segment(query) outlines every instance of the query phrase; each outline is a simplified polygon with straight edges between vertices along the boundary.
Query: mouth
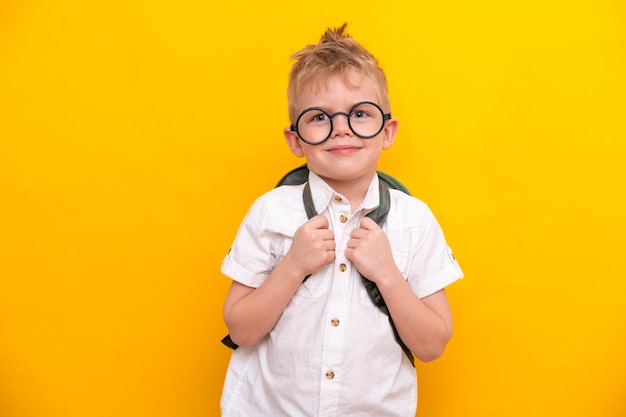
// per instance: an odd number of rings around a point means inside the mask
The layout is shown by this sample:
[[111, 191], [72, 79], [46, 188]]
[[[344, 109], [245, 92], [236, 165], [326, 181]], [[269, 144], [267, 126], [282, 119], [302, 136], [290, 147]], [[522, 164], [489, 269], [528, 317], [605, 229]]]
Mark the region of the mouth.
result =
[[325, 150], [328, 152], [335, 155], [351, 155], [357, 152], [362, 148], [358, 146], [348, 145], [337, 145]]

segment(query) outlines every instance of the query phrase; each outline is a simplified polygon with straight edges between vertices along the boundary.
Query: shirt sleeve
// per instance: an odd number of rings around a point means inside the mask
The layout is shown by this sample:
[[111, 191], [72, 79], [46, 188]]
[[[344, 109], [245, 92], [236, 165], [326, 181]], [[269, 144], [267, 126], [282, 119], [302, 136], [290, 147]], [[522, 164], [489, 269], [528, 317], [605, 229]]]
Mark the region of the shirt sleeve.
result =
[[247, 286], [256, 288], [262, 284], [272, 271], [276, 262], [276, 254], [273, 235], [269, 226], [271, 219], [267, 205], [259, 198], [251, 207], [241, 223], [232, 246], [222, 263], [221, 272], [225, 275]]
[[408, 282], [413, 291], [421, 298], [428, 296], [444, 288], [453, 282], [463, 277], [463, 273], [451, 249], [446, 242], [442, 229], [429, 208], [425, 207], [423, 213], [424, 217], [416, 247], [411, 249], [412, 255], [410, 259]]

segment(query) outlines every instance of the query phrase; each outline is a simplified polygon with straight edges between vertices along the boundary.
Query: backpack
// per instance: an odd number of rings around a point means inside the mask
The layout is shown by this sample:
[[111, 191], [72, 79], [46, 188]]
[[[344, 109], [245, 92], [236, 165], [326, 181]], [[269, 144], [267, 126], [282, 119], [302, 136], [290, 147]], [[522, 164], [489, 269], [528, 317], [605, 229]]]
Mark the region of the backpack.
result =
[[[396, 189], [410, 195], [408, 189], [395, 178], [378, 170], [380, 203], [378, 207], [367, 215], [381, 227], [384, 223], [390, 208], [390, 199], [389, 188]], [[308, 181], [309, 170], [306, 163], [290, 171], [281, 178], [276, 187], [284, 185], [298, 185], [305, 184], [303, 192], [303, 201], [306, 213], [309, 219], [318, 214], [315, 210]], [[384, 300], [375, 283], [361, 275], [363, 284], [367, 290], [371, 300], [384, 314], [388, 316], [395, 338], [410, 361], [415, 367], [413, 354], [401, 339], [394, 324]], [[237, 349], [238, 345], [233, 342], [229, 335], [222, 339], [222, 343], [232, 349]], [[309, 276], [304, 278], [305, 282]]]

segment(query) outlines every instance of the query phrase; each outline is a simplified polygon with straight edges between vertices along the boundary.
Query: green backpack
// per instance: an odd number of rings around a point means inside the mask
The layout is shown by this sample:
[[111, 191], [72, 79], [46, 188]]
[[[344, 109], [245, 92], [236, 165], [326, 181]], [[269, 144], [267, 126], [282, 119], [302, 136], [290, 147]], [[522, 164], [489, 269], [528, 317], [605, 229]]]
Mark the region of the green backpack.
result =
[[[390, 208], [390, 199], [389, 188], [396, 189], [410, 195], [410, 193], [406, 187], [390, 175], [378, 171], [380, 203], [378, 207], [366, 216], [372, 219], [382, 228]], [[276, 187], [284, 185], [298, 185], [305, 184], [303, 192], [303, 201], [306, 213], [309, 219], [318, 214], [315, 210], [308, 181], [309, 170], [306, 163], [290, 171], [277, 183]], [[383, 313], [389, 317], [389, 321], [394, 333], [395, 339], [400, 345], [413, 366], [415, 366], [413, 354], [400, 338], [384, 300], [375, 283], [361, 275], [363, 284], [367, 290], [371, 300]], [[237, 349], [238, 345], [233, 342], [229, 335], [222, 339], [223, 344], [233, 349]], [[304, 278], [305, 282], [309, 276]]]

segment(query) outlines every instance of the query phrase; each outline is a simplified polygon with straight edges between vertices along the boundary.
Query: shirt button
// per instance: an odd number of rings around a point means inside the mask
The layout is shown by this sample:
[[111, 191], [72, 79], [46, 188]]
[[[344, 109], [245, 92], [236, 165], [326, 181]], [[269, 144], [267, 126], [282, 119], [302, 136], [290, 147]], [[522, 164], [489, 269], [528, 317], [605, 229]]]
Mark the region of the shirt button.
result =
[[335, 318], [331, 319], [331, 324], [333, 327], [337, 327], [338, 326], [340, 322], [338, 318]]
[[339, 202], [343, 201], [342, 200], [341, 196], [337, 195], [334, 195], [333, 197], [334, 201]]
[[339, 216], [341, 217], [339, 218], [340, 222], [345, 223], [347, 222], [348, 218], [346, 215], [343, 214]]
[[325, 375], [328, 380], [332, 380], [333, 379], [335, 375], [333, 371], [327, 371]]
[[347, 267], [345, 263], [341, 263], [339, 266], [339, 270], [342, 272], [346, 271]]

